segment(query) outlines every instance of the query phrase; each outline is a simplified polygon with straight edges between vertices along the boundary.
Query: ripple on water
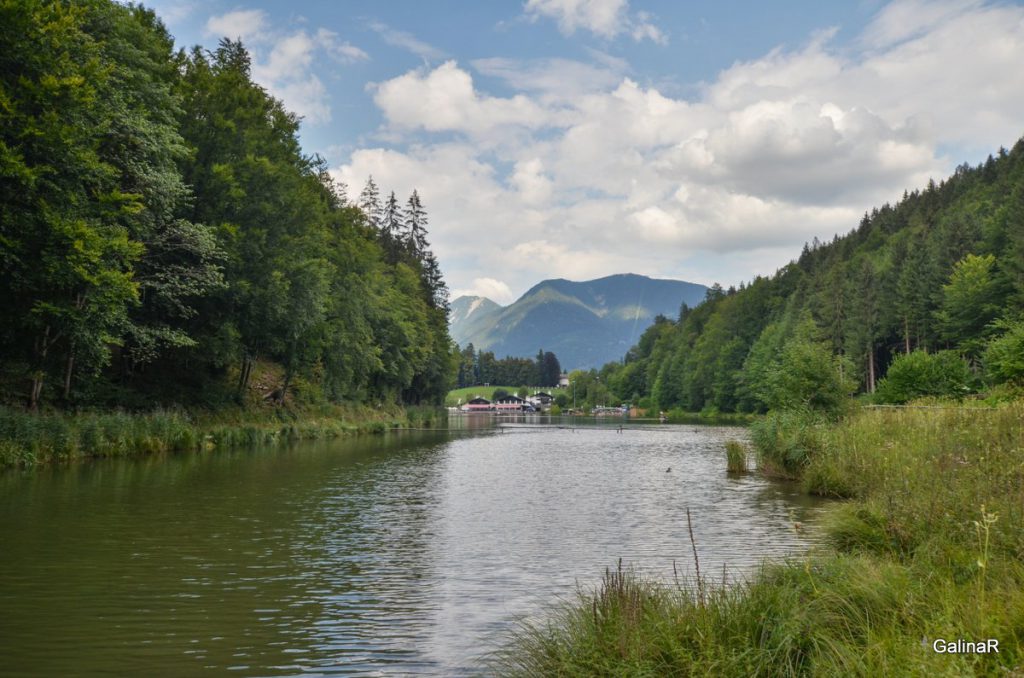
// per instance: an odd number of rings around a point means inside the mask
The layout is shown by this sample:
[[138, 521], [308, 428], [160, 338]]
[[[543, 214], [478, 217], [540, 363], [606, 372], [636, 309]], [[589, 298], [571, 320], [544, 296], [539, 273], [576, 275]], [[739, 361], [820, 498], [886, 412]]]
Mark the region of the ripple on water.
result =
[[438, 434], [381, 438], [238, 453], [185, 455], [160, 461], [121, 460], [0, 478], [0, 537], [6, 566], [0, 573], [0, 653], [5, 659], [5, 675], [140, 673], [153, 676], [227, 670], [244, 675], [293, 675], [303, 673], [423, 673], [448, 675], [473, 671], [476, 659], [497, 644], [515, 619], [543, 613], [557, 599], [570, 597], [619, 561], [666, 580], [693, 567], [686, 512], [690, 511], [702, 571], [743, 574], [766, 558], [802, 552], [813, 538], [813, 530], [793, 531], [793, 521], [812, 522], [818, 505], [789, 488], [753, 475], [730, 477], [724, 471], [724, 441], [746, 436], [741, 428], [661, 426], [619, 432], [597, 428], [530, 430], [448, 439]]

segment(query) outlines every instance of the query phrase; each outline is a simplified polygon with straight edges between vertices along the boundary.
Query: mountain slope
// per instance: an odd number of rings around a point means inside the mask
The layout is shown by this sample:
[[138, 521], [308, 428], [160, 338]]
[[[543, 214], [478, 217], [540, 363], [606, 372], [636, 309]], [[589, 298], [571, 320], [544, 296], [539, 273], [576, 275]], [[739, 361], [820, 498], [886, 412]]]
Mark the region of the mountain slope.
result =
[[634, 274], [621, 274], [590, 281], [577, 282], [561, 279], [547, 280], [537, 284], [511, 305], [503, 308], [483, 297], [460, 297], [453, 302], [450, 329], [453, 339], [463, 347], [472, 342], [476, 349], [492, 351], [499, 358], [507, 355], [533, 357], [539, 349], [555, 352], [565, 369], [598, 367], [607, 362], [620, 359], [658, 313], [675, 318], [682, 302], [694, 307], [703, 300], [707, 288], [702, 285], [676, 280], [657, 280]]

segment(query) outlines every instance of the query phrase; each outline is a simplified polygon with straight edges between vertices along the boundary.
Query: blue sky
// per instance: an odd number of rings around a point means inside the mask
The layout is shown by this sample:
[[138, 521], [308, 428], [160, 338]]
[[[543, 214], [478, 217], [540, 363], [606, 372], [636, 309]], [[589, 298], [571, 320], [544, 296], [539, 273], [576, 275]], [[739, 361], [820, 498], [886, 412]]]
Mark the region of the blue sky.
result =
[[851, 230], [865, 211], [948, 174], [961, 162], [975, 163], [1024, 134], [1024, 8], [1018, 3], [964, 2], [646, 2], [642, 0], [527, 0], [523, 2], [245, 2], [158, 0], [148, 3], [162, 16], [181, 46], [214, 46], [221, 36], [241, 37], [254, 53], [255, 79], [302, 116], [304, 150], [323, 155], [354, 198], [371, 173], [382, 189], [404, 198], [417, 187], [431, 217], [431, 238], [451, 289], [508, 303], [539, 280], [556, 276], [579, 280], [625, 271], [727, 285], [778, 269], [798, 253], [803, 242]]

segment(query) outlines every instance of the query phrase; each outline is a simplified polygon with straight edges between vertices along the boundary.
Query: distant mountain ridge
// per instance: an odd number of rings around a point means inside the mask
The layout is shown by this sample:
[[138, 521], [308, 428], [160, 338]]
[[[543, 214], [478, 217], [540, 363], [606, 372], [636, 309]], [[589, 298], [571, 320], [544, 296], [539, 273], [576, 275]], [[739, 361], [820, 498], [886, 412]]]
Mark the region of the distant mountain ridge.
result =
[[503, 307], [484, 297], [459, 297], [453, 301], [449, 324], [451, 336], [462, 348], [471, 342], [477, 350], [493, 351], [497, 358], [508, 356], [534, 357], [539, 349], [555, 352], [564, 369], [587, 369], [620, 359], [659, 313], [674, 318], [683, 302], [694, 307], [704, 299], [707, 289], [704, 285], [676, 280], [654, 279], [635, 274], [618, 274], [594, 280], [578, 282], [561, 279], [545, 280], [534, 286], [509, 306]]

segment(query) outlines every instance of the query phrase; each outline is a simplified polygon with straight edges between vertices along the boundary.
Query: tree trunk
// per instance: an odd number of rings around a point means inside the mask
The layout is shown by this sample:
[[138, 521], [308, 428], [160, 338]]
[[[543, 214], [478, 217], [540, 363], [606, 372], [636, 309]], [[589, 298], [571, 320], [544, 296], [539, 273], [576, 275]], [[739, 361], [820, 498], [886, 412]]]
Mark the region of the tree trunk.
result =
[[29, 402], [29, 410], [36, 411], [38, 407], [45, 375], [45, 361], [51, 341], [50, 340], [50, 327], [48, 324], [44, 329], [43, 335], [37, 340], [35, 354], [36, 352], [38, 363], [38, 368], [32, 374]]
[[63, 398], [67, 402], [70, 396], [70, 392], [75, 356], [74, 349], [69, 354], [67, 360], [64, 379]]
[[242, 360], [237, 388], [238, 398], [243, 399], [247, 388], [248, 388], [252, 372], [253, 371], [256, 359], [252, 354], [247, 353], [243, 356]]
[[874, 348], [870, 347], [868, 354], [868, 393], [875, 393], [875, 355]]
[[285, 400], [288, 390], [290, 383], [292, 377], [291, 370], [286, 370], [282, 386], [281, 386], [277, 401], [279, 404], [283, 404]]
[[29, 409], [32, 411], [37, 411], [42, 388], [44, 375], [42, 371], [38, 371], [33, 374], [31, 385], [29, 404]]
[[910, 336], [909, 331], [909, 322], [907, 317], [905, 315], [904, 320], [904, 327], [905, 349], [905, 353], [908, 354], [911, 352]]

